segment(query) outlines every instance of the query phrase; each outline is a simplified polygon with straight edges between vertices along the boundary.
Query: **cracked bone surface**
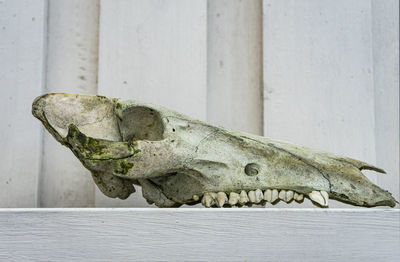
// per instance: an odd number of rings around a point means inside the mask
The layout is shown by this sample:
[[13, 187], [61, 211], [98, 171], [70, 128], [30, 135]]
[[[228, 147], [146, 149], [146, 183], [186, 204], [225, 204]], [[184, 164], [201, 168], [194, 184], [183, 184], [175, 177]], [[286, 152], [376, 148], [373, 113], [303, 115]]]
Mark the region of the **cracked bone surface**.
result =
[[360, 161], [315, 150], [302, 146], [214, 126], [157, 105], [93, 95], [55, 94], [47, 94], [35, 99], [32, 108], [33, 115], [38, 118], [58, 142], [69, 148], [87, 169], [91, 171], [94, 181], [102, 192], [109, 197], [124, 199], [134, 192], [134, 184], [142, 186], [142, 193], [149, 203], [154, 203], [160, 207], [175, 207], [185, 204], [195, 204], [200, 202], [207, 207], [218, 206], [273, 203], [280, 199], [287, 202], [294, 199], [300, 203], [305, 195], [321, 206], [328, 206], [328, 198], [359, 206], [395, 206], [396, 201], [389, 193], [371, 182], [360, 171], [367, 168], [384, 174], [383, 170]]

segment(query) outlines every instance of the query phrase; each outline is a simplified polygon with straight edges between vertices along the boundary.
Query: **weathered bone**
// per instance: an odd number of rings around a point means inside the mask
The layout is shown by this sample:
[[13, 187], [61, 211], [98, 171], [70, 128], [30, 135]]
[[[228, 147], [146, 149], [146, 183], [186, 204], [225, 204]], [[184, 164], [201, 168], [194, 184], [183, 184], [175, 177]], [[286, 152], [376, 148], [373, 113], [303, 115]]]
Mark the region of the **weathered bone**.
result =
[[70, 148], [86, 168], [90, 170], [97, 185], [106, 196], [124, 199], [134, 192], [133, 184], [141, 185], [144, 198], [160, 207], [170, 207], [201, 202], [207, 206], [239, 205], [277, 201], [279, 197], [285, 201], [296, 200], [300, 202], [305, 195], [325, 207], [328, 198], [339, 200], [350, 204], [369, 207], [374, 206], [395, 206], [397, 201], [386, 191], [373, 184], [360, 171], [364, 169], [370, 169], [384, 174], [383, 170], [363, 162], [280, 141], [217, 127], [191, 118], [160, 106], [133, 101], [116, 99], [92, 95], [48, 94], [37, 98], [33, 103], [32, 112], [44, 125], [57, 141]]

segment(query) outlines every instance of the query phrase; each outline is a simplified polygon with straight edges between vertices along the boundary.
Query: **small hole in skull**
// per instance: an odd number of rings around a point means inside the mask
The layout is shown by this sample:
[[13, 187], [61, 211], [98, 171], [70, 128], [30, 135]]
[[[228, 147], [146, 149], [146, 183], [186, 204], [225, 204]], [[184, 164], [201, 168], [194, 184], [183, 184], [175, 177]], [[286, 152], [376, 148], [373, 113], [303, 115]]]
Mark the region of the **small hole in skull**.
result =
[[259, 165], [255, 163], [250, 163], [246, 165], [244, 170], [247, 175], [250, 176], [254, 176], [258, 174], [259, 170]]
[[174, 127], [172, 130], [174, 133], [176, 131]]

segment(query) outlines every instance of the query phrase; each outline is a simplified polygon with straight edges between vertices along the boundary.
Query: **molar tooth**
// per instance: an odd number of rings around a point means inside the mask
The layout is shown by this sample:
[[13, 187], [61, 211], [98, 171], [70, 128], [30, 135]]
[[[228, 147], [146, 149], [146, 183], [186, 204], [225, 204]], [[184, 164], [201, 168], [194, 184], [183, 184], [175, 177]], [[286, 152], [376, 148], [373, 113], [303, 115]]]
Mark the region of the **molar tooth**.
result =
[[286, 202], [286, 190], [282, 190], [280, 191], [278, 196], [280, 197], [278, 198]]
[[259, 189], [258, 188], [255, 192], [255, 198], [256, 196], [255, 203], [260, 203], [263, 199], [263, 192]]
[[229, 200], [228, 203], [232, 206], [236, 205], [238, 202], [240, 198], [240, 195], [238, 193], [232, 192], [231, 192], [229, 196]]
[[202, 200], [202, 204], [206, 207], [208, 208], [212, 206], [214, 203], [214, 199], [212, 195], [212, 193], [205, 193], [203, 196]]
[[294, 199], [298, 202], [302, 201], [303, 199], [303, 194], [302, 194], [295, 192], [294, 195]]
[[288, 202], [292, 200], [294, 195], [294, 192], [290, 190], [286, 192], [286, 202]]
[[252, 190], [248, 192], [248, 197], [251, 203], [255, 203], [256, 199], [255, 191]]
[[243, 190], [242, 190], [240, 194], [239, 204], [243, 205], [247, 203], [249, 200], [249, 199], [246, 192]]
[[272, 198], [272, 191], [271, 189], [267, 189], [264, 193], [264, 200], [268, 202], [271, 202]]
[[[324, 191], [312, 191], [309, 195], [310, 199], [315, 202], [322, 206], [328, 206], [328, 202], [327, 200], [328, 198], [325, 199], [325, 198], [327, 195], [328, 194]], [[325, 193], [320, 193], [323, 192]]]
[[272, 193], [271, 203], [275, 202], [278, 198], [279, 193], [277, 189], [274, 189], [273, 188]]
[[218, 207], [223, 207], [223, 206], [228, 200], [227, 195], [223, 192], [218, 192], [216, 198]]

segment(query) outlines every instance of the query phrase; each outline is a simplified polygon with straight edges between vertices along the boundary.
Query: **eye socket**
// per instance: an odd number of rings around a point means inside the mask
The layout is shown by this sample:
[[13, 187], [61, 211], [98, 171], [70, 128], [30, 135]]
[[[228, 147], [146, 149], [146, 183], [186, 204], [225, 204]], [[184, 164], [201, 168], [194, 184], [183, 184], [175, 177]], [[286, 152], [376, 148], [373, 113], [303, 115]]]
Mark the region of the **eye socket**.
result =
[[163, 140], [164, 127], [159, 113], [150, 108], [141, 106], [133, 106], [126, 109], [122, 112], [122, 118], [119, 123], [120, 131], [122, 135], [124, 141], [129, 141], [133, 139], [137, 139], [153, 141]]
[[260, 168], [258, 164], [254, 163], [250, 163], [246, 165], [244, 170], [247, 175], [250, 176], [254, 176], [258, 174]]

